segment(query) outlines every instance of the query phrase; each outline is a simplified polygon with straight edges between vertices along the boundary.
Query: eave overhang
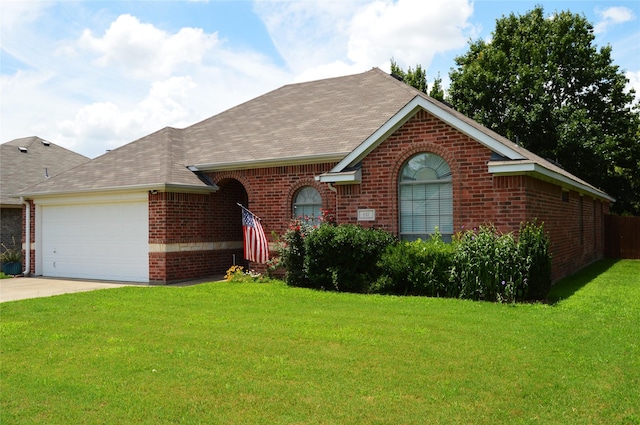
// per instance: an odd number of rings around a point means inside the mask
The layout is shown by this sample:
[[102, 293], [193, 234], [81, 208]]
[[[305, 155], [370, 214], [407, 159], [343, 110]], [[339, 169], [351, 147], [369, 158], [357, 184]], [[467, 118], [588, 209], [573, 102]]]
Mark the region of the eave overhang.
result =
[[10, 197], [19, 198], [32, 199], [50, 197], [57, 197], [72, 196], [94, 194], [103, 194], [126, 193], [152, 191], [163, 192], [198, 193], [211, 193], [220, 190], [218, 186], [202, 186], [165, 183], [163, 184], [148, 184], [125, 186], [102, 188], [93, 188], [73, 190], [50, 191], [42, 192], [29, 192], [27, 191], [16, 194], [9, 195]]
[[316, 177], [316, 181], [317, 180], [323, 183], [342, 184], [357, 184], [361, 183], [362, 177], [360, 168], [355, 170], [332, 173], [326, 173]]
[[318, 164], [325, 163], [333, 163], [341, 160], [350, 152], [340, 152], [338, 153], [321, 154], [313, 155], [288, 157], [282, 158], [270, 158], [259, 160], [253, 160], [219, 163], [202, 163], [189, 166], [192, 171], [196, 170], [200, 172], [232, 171], [237, 170], [276, 167], [296, 165]]
[[542, 180], [558, 184], [564, 188], [576, 190], [581, 193], [585, 193], [597, 198], [606, 200], [611, 202], [615, 202], [615, 198], [613, 198], [604, 192], [582, 181], [574, 179], [562, 174], [544, 167], [542, 165], [531, 160], [522, 160], [520, 161], [490, 161], [488, 164], [488, 171], [490, 174], [506, 176], [511, 175], [529, 175]]

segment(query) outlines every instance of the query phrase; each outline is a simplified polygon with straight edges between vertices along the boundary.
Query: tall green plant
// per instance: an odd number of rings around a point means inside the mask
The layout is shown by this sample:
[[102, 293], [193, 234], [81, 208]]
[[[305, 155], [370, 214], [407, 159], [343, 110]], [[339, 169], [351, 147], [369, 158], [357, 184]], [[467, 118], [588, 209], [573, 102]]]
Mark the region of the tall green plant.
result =
[[513, 234], [499, 234], [494, 227], [481, 226], [477, 231], [467, 231], [460, 235], [456, 241], [456, 248], [454, 258], [454, 265], [451, 276], [451, 282], [454, 287], [453, 292], [457, 292], [461, 298], [492, 301], [513, 302], [524, 298], [527, 283], [523, 278], [522, 260], [519, 254], [518, 245]]
[[541, 300], [546, 298], [551, 288], [551, 256], [549, 252], [549, 246], [550, 242], [548, 234], [544, 230], [544, 222], [539, 225], [535, 222], [521, 223], [519, 232], [518, 249], [518, 254], [521, 259], [524, 270], [522, 272], [523, 278], [527, 283], [527, 291], [524, 297], [529, 300]]

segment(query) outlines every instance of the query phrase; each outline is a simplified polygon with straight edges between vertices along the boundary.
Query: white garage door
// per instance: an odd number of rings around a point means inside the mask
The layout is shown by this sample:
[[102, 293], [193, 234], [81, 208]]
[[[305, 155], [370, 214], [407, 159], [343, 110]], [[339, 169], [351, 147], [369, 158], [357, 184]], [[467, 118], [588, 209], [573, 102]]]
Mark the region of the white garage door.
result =
[[126, 202], [122, 203], [81, 205], [48, 205], [42, 207], [42, 270], [44, 276], [126, 281], [148, 282], [148, 210], [146, 202]]

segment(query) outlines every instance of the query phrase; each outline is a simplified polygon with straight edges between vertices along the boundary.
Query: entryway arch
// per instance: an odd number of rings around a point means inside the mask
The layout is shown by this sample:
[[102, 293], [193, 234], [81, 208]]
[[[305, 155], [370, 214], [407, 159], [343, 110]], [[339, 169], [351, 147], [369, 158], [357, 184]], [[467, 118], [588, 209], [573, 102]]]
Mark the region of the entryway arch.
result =
[[232, 264], [246, 266], [243, 256], [243, 241], [242, 218], [242, 211], [238, 204], [247, 206], [248, 202], [248, 194], [244, 186], [239, 180], [232, 178], [225, 178], [215, 183], [219, 186], [219, 190], [213, 194], [212, 210], [210, 216], [212, 223], [214, 243], [214, 247], [216, 251], [217, 263], [220, 263], [219, 270], [224, 273]]

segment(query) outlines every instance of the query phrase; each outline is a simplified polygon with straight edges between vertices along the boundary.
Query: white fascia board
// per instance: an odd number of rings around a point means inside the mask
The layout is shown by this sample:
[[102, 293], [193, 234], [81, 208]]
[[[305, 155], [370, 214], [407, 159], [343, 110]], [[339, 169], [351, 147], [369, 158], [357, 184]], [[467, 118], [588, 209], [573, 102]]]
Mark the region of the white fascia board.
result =
[[336, 173], [356, 164], [360, 161], [391, 134], [399, 128], [415, 114], [419, 109], [423, 109], [433, 115], [494, 151], [504, 157], [514, 160], [526, 159], [521, 154], [466, 122], [457, 117], [448, 111], [432, 103], [420, 96], [416, 96], [390, 119], [336, 165], [329, 173]]
[[160, 192], [206, 193], [218, 191], [219, 187], [215, 186], [197, 186], [177, 184], [150, 184], [148, 185], [137, 185], [95, 189], [84, 189], [72, 191], [42, 192], [26, 192], [9, 196], [16, 196], [28, 199], [51, 198], [74, 196], [90, 197], [93, 195], [97, 195], [101, 196], [107, 194], [111, 194], [142, 193], [146, 195], [149, 190], [156, 190]]
[[360, 183], [362, 179], [361, 174], [361, 170], [360, 169], [352, 171], [333, 173], [328, 173], [318, 176], [319, 181], [323, 183], [348, 184], [355, 184]]
[[573, 180], [566, 176], [546, 168], [539, 164], [532, 161], [519, 161], [514, 163], [504, 162], [488, 162], [488, 170], [490, 174], [501, 175], [520, 175], [527, 174], [558, 183], [562, 186], [572, 188], [579, 192], [587, 193], [597, 198], [605, 199], [611, 202], [615, 202], [615, 198], [613, 198], [607, 194], [593, 187], [579, 181]]
[[229, 171], [245, 169], [276, 167], [294, 165], [319, 164], [329, 162], [337, 162], [344, 158], [349, 152], [343, 152], [339, 153], [333, 153], [317, 155], [300, 156], [280, 158], [273, 158], [258, 160], [241, 161], [224, 163], [213, 163], [195, 164], [191, 166], [193, 171], [211, 172], [216, 171]]
[[34, 201], [35, 205], [45, 206], [48, 205], [70, 205], [93, 204], [118, 203], [141, 202], [146, 202], [148, 199], [148, 192], [123, 192], [121, 193], [98, 193], [82, 195], [78, 194], [68, 194], [65, 196], [61, 195], [43, 198], [36, 198]]

